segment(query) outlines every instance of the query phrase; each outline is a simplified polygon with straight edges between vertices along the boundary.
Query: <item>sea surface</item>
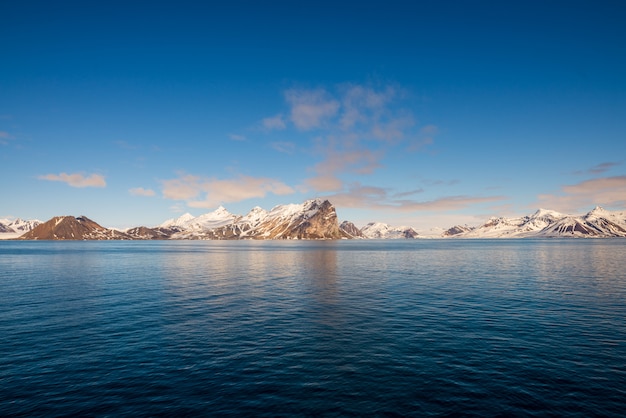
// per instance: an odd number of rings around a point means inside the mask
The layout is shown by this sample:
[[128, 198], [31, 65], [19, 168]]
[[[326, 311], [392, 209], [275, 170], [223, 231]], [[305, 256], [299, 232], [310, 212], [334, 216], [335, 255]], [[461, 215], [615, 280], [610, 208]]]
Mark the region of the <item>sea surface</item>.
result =
[[0, 242], [0, 416], [494, 416], [623, 417], [626, 413], [626, 239], [581, 240], [260, 241]]

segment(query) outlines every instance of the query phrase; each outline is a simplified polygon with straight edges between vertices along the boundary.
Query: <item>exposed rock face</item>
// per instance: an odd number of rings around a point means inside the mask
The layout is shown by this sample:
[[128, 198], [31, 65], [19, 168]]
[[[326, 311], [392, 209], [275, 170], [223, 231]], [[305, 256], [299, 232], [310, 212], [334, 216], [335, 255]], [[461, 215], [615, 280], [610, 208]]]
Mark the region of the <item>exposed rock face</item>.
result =
[[142, 240], [155, 240], [168, 239], [175, 233], [179, 230], [175, 228], [161, 228], [163, 227], [151, 228], [142, 226], [140, 227], [132, 228], [124, 232], [133, 239]]
[[118, 231], [105, 228], [93, 221], [85, 217], [62, 216], [60, 217], [55, 217], [44, 223], [39, 225], [30, 231], [18, 238], [22, 240], [110, 240], [131, 239], [131, 237], [124, 233]]
[[343, 236], [340, 231], [337, 216], [334, 206], [327, 200], [316, 199], [307, 201], [299, 207], [292, 205], [279, 206], [271, 210], [264, 220], [248, 234], [249, 237], [265, 239], [339, 239]]
[[[200, 239], [221, 240], [244, 239], [338, 239], [343, 237], [339, 228], [335, 208], [328, 200], [316, 199], [307, 201], [302, 204], [280, 205], [275, 207], [269, 212], [257, 207], [253, 209], [246, 216], [238, 216], [230, 214], [223, 208], [194, 219], [189, 219], [184, 222], [175, 222], [182, 227], [181, 231], [172, 235], [171, 239]], [[199, 218], [205, 219], [199, 223]]]
[[582, 217], [566, 216], [551, 225], [541, 232], [546, 236], [568, 236], [591, 237], [626, 237], [626, 214], [622, 212], [611, 212], [599, 207], [597, 207]]
[[42, 222], [38, 220], [23, 220], [18, 218], [14, 220], [0, 219], [0, 233], [24, 233], [30, 231]]
[[[212, 212], [196, 217], [189, 214], [167, 221], [155, 228], [139, 227], [122, 232], [105, 228], [85, 217], [62, 216], [53, 218], [43, 224], [38, 221], [0, 220], [0, 239], [15, 239], [21, 231], [30, 231], [16, 239], [29, 240], [124, 240], [128, 239], [145, 240], [180, 239], [228, 240], [247, 239], [351, 239], [355, 238], [374, 239], [409, 239], [422, 237], [413, 228], [405, 226], [395, 227], [382, 223], [371, 223], [359, 230], [353, 223], [345, 221], [339, 226], [335, 209], [328, 200], [316, 199], [299, 204], [279, 205], [269, 211], [256, 207], [244, 216], [230, 214], [223, 206]], [[583, 216], [564, 215], [554, 211], [540, 209], [532, 215], [513, 218], [492, 218], [484, 224], [477, 227], [462, 226], [458, 225], [432, 236], [456, 238], [515, 238], [548, 237], [626, 237], [626, 212], [613, 212], [598, 207]]]
[[474, 228], [467, 226], [457, 225], [450, 228], [443, 233], [444, 238], [445, 237], [449, 237], [454, 236], [468, 232], [474, 229]]
[[626, 237], [626, 212], [612, 212], [599, 207], [582, 216], [565, 215], [555, 211], [540, 209], [532, 215], [516, 218], [492, 218], [487, 223], [467, 231], [459, 230], [457, 234], [443, 235], [464, 238], [505, 238], [592, 237], [600, 238], [607, 237]]
[[363, 234], [360, 229], [357, 228], [352, 222], [348, 221], [343, 221], [340, 225], [339, 227], [345, 238], [365, 238]]
[[20, 237], [25, 240], [77, 240], [132, 239], [150, 240], [159, 239], [199, 239], [222, 240], [245, 239], [339, 239], [345, 236], [339, 228], [335, 207], [327, 200], [316, 199], [307, 201], [300, 205], [278, 205], [269, 212], [256, 207], [246, 216], [231, 215], [222, 207], [215, 211], [196, 218], [188, 214], [178, 219], [168, 221], [157, 228], [138, 227], [122, 232], [105, 228], [85, 217], [74, 218], [70, 216], [56, 217]]

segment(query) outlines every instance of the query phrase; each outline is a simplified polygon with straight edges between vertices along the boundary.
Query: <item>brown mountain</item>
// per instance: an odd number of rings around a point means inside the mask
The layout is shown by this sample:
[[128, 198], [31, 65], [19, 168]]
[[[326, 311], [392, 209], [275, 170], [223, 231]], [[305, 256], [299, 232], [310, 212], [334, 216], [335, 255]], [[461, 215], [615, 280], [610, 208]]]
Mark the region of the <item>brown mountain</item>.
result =
[[17, 239], [22, 240], [112, 240], [133, 239], [124, 233], [114, 230], [105, 228], [86, 217], [61, 216], [55, 217], [44, 223], [39, 225]]
[[343, 221], [340, 225], [339, 227], [342, 234], [345, 238], [365, 238], [365, 237], [359, 228], [356, 227], [352, 222], [348, 221]]
[[173, 228], [161, 228], [163, 227], [149, 228], [144, 226], [140, 226], [126, 230], [126, 234], [128, 234], [131, 239], [140, 240], [160, 240], [169, 239], [172, 235], [180, 230]]

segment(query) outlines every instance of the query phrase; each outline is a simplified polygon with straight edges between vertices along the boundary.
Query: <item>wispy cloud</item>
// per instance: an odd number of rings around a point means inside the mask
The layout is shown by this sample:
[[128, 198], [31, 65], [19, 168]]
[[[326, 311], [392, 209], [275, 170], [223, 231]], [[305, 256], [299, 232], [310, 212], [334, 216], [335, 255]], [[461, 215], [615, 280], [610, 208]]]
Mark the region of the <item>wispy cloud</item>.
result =
[[430, 186], [451, 186], [456, 185], [460, 183], [460, 180], [456, 179], [449, 180], [433, 179], [425, 179], [427, 180], [423, 180], [423, 183]]
[[590, 174], [594, 175], [598, 174], [602, 174], [614, 167], [621, 165], [621, 162], [604, 162], [592, 167], [589, 169], [576, 171], [575, 174]]
[[392, 86], [387, 86], [377, 90], [369, 86], [346, 83], [340, 87], [341, 93], [342, 110], [340, 121], [340, 126], [345, 130], [351, 129], [361, 124], [366, 125], [370, 125], [379, 121], [388, 111], [388, 107], [398, 96], [398, 89]]
[[132, 144], [126, 141], [120, 140], [114, 142], [116, 146], [122, 149], [127, 150], [135, 150], [139, 149], [139, 146]]
[[345, 187], [343, 176], [347, 174], [370, 174], [382, 167], [381, 161], [389, 150], [404, 142], [414, 151], [432, 142], [437, 129], [434, 125], [417, 126], [416, 119], [410, 111], [402, 107], [401, 102], [405, 95], [403, 90], [395, 86], [388, 85], [377, 88], [372, 86], [346, 83], [338, 86], [334, 90], [322, 89], [307, 90], [301, 89], [290, 89], [285, 94], [285, 99], [290, 108], [291, 121], [298, 130], [316, 130], [315, 151], [323, 159], [309, 169], [315, 174], [304, 182], [307, 186], [318, 192], [338, 191]]
[[338, 101], [331, 96], [328, 92], [322, 89], [312, 90], [304, 90], [292, 89], [285, 92], [285, 98], [291, 107], [290, 119], [299, 130], [308, 130], [323, 127], [328, 120], [337, 114], [340, 105]]
[[596, 205], [612, 207], [626, 207], [626, 176], [615, 176], [588, 180], [572, 185], [566, 185], [561, 187], [561, 192], [556, 194], [542, 194], [538, 196], [538, 202], [539, 206], [570, 213], [587, 210]]
[[407, 195], [419, 193], [422, 190], [416, 190], [405, 193], [399, 193], [391, 194], [389, 189], [377, 187], [365, 186], [358, 184], [354, 184], [345, 192], [335, 194], [330, 197], [335, 205], [346, 207], [392, 210], [403, 212], [420, 211], [451, 211], [463, 209], [472, 205], [500, 201], [507, 198], [503, 196], [469, 196], [465, 195], [447, 196], [440, 197], [432, 200], [422, 200], [402, 199], [398, 197], [406, 197]]
[[391, 196], [395, 199], [397, 199], [405, 197], [410, 196], [424, 192], [424, 189], [420, 188], [419, 189], [415, 189], [410, 191], [404, 192], [398, 192], [392, 195], [394, 196]]
[[14, 138], [7, 132], [5, 131], [0, 131], [0, 145], [7, 145], [9, 144], [9, 140]]
[[379, 162], [382, 156], [382, 152], [359, 147], [350, 146], [349, 142], [341, 141], [339, 142], [331, 141], [323, 151], [324, 159], [313, 167], [313, 171], [317, 174], [315, 176], [306, 180], [306, 184], [319, 192], [335, 191], [343, 188], [343, 182], [339, 179], [339, 174], [347, 172], [363, 175], [373, 173], [376, 169], [381, 167]]
[[262, 124], [265, 129], [272, 130], [282, 130], [286, 128], [286, 124], [284, 118], [282, 114], [278, 114], [278, 115], [271, 117], [265, 118], [262, 120]]
[[295, 143], [291, 142], [273, 142], [270, 144], [273, 149], [279, 152], [287, 154], [293, 154], [295, 151], [296, 147]]
[[37, 177], [38, 179], [52, 181], [56, 181], [63, 182], [69, 185], [69, 186], [78, 188], [93, 187], [101, 188], [106, 187], [106, 182], [104, 176], [97, 174], [85, 175], [81, 173], [68, 174], [66, 173], [62, 173], [58, 174], [48, 174]]
[[132, 195], [137, 196], [151, 197], [156, 195], [155, 191], [151, 189], [147, 189], [140, 187], [136, 187], [138, 188], [133, 188], [129, 189], [129, 193]]
[[407, 150], [412, 152], [419, 151], [429, 145], [433, 144], [435, 136], [439, 134], [439, 128], [436, 126], [431, 124], [425, 126], [420, 129], [418, 135], [412, 137], [409, 143]]
[[163, 196], [168, 199], [177, 200], [186, 200], [194, 198], [200, 194], [204, 189], [203, 183], [204, 185], [205, 180], [198, 176], [190, 175], [183, 175], [176, 179], [165, 180], [162, 182], [163, 188]]
[[268, 194], [283, 195], [296, 193], [294, 189], [282, 182], [275, 179], [259, 177], [241, 176], [230, 179], [207, 178], [191, 175], [182, 175], [178, 178], [163, 181], [163, 196], [168, 199], [183, 200], [191, 207], [202, 208], [212, 208], [225, 203], [237, 202], [253, 198], [262, 198]]
[[[387, 154], [395, 149], [401, 151], [417, 151], [432, 143], [439, 130], [434, 124], [419, 125], [416, 117], [402, 104], [408, 95], [402, 88], [394, 85], [365, 85], [346, 83], [329, 88], [304, 89], [292, 88], [283, 93], [288, 110], [275, 116], [262, 119], [265, 129], [281, 129], [294, 128], [299, 131], [313, 131], [311, 152], [319, 160], [307, 168], [312, 173], [299, 187], [321, 194], [333, 193], [333, 198], [350, 206], [358, 202], [361, 207], [379, 207], [404, 208], [415, 202], [399, 200], [415, 194], [418, 190], [397, 193], [365, 185], [354, 186], [354, 178], [370, 175], [384, 167], [383, 160]], [[274, 142], [270, 145], [278, 151], [289, 153], [293, 148], [291, 143]], [[450, 201], [447, 206], [462, 207], [462, 201]], [[428, 203], [422, 202], [417, 207], [427, 207]]]
[[234, 134], [229, 134], [229, 138], [234, 141], [245, 141], [246, 139], [246, 137], [242, 135]]

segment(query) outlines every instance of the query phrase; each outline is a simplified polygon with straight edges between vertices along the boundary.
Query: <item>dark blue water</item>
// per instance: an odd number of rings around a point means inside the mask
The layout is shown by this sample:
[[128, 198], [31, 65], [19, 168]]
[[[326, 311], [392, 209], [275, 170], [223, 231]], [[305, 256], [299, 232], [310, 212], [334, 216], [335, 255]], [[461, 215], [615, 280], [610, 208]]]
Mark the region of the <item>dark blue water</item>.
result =
[[186, 416], [360, 416], [364, 415], [413, 416], [624, 416], [626, 409], [626, 240], [488, 240], [482, 241], [422, 240], [416, 241], [261, 242], [0, 242], [0, 415]]

